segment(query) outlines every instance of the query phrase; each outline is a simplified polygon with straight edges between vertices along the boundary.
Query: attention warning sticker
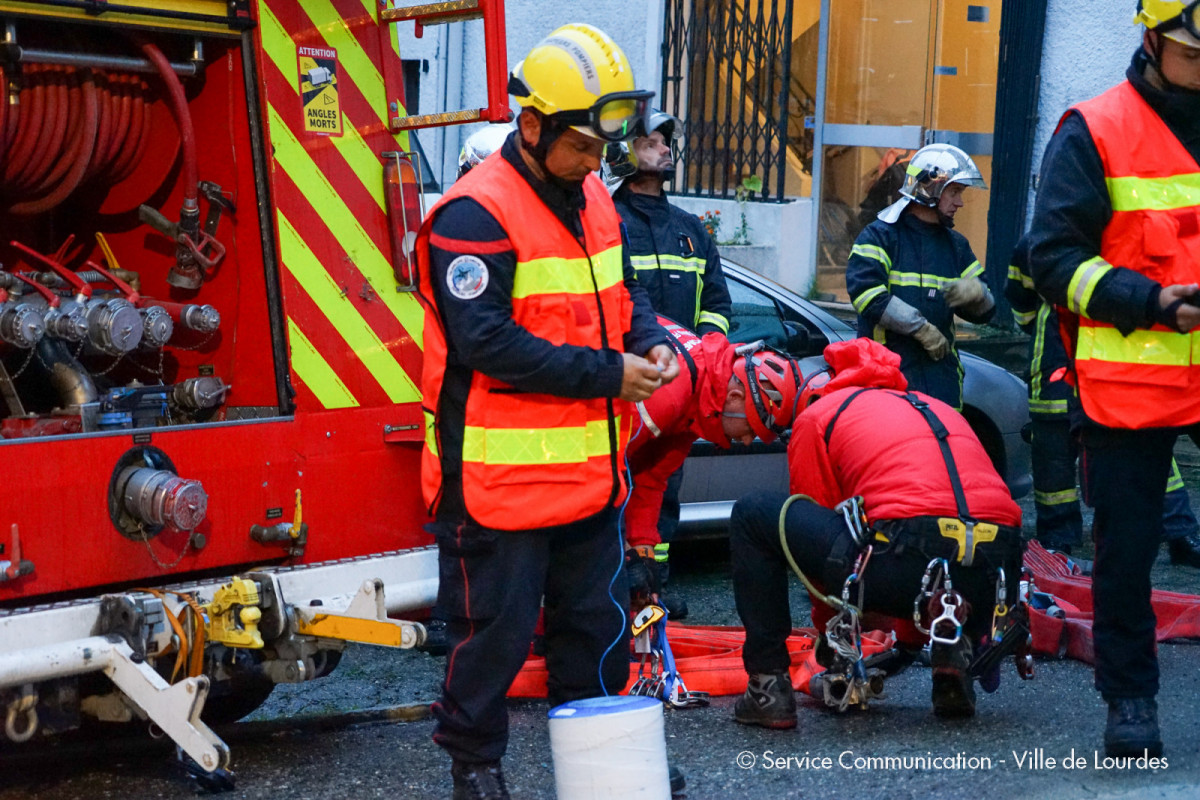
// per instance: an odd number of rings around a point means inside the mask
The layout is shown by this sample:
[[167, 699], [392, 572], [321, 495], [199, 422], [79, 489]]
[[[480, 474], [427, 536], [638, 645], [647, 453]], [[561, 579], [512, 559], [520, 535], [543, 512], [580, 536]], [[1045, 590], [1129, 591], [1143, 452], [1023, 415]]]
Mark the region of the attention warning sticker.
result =
[[298, 55], [300, 86], [304, 117], [304, 127], [306, 131], [324, 135], [342, 135], [342, 126], [337, 81], [337, 61], [336, 50], [327, 48], [299, 47], [297, 51]]

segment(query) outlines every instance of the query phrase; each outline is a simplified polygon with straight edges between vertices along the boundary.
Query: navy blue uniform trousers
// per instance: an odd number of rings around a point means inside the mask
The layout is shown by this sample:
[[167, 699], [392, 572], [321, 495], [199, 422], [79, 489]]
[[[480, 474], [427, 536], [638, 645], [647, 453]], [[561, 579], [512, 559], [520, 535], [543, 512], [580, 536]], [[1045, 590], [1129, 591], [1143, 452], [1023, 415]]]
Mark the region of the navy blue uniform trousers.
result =
[[1083, 464], [1087, 495], [1095, 504], [1094, 537], [1096, 546], [1092, 592], [1094, 606], [1095, 686], [1105, 699], [1152, 697], [1158, 693], [1159, 677], [1156, 649], [1156, 620], [1151, 604], [1151, 571], [1162, 537], [1165, 488], [1170, 471], [1173, 448], [1179, 434], [1188, 433], [1195, 441], [1200, 427], [1189, 430], [1174, 428], [1127, 430], [1085, 425], [1082, 430]]
[[432, 708], [437, 721], [433, 739], [457, 760], [472, 763], [498, 761], [505, 753], [508, 737], [506, 694], [529, 652], [538, 617], [544, 601], [544, 630], [550, 704], [621, 692], [629, 678], [628, 589], [623, 567], [623, 545], [616, 528], [616, 512], [612, 511], [567, 525], [530, 531], [496, 531], [468, 523], [435, 522], [430, 526], [439, 547], [438, 607], [447, 619], [448, 653], [442, 695]]

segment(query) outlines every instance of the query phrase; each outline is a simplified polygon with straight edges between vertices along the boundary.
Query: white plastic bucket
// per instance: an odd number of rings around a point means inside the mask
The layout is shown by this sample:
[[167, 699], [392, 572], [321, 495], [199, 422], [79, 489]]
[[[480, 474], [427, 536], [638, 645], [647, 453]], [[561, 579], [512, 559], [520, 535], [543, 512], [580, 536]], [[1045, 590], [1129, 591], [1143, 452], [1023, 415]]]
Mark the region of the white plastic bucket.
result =
[[654, 698], [639, 696], [609, 696], [574, 701], [552, 708], [549, 713], [549, 731], [558, 800], [668, 800], [671, 796], [666, 752], [662, 702]]

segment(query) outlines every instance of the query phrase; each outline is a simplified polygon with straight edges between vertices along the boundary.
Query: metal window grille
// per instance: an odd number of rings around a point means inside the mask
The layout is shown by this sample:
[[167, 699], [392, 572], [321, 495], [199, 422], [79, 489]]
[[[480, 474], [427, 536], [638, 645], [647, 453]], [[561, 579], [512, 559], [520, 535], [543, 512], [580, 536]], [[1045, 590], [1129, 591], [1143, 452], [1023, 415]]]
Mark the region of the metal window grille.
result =
[[747, 176], [762, 178], [762, 190], [752, 195], [754, 199], [781, 201], [784, 196], [789, 140], [799, 145], [796, 154], [805, 166], [811, 164], [811, 136], [804, 135], [804, 118], [813, 113], [813, 102], [800, 88], [792, 73], [792, 0], [668, 0], [665, 4], [662, 101], [664, 109], [684, 120], [685, 140], [674, 188], [680, 194], [731, 198]]

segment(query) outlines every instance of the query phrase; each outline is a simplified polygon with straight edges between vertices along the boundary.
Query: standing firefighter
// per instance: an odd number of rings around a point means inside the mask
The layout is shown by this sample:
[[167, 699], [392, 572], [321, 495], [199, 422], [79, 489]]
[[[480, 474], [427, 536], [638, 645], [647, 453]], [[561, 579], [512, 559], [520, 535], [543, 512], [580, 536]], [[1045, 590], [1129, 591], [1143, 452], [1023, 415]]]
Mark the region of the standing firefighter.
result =
[[606, 142], [619, 141], [639, 126], [652, 92], [636, 91], [628, 60], [610, 37], [592, 26], [569, 23], [535, 46], [513, 72], [508, 88], [522, 107], [517, 130], [499, 151], [456, 182], [427, 218], [416, 241], [426, 314], [423, 388], [427, 426], [422, 478], [440, 554], [439, 608], [448, 615], [446, 672], [433, 739], [453, 756], [454, 798], [508, 798], [500, 765], [507, 743], [506, 692], [527, 654], [543, 598], [550, 700], [557, 703], [620, 691], [628, 677], [626, 590], [616, 519], [627, 490], [621, 471], [636, 403], [679, 372], [672, 350], [637, 284], [622, 247], [619, 220], [603, 184], [594, 176]]
[[697, 217], [669, 203], [664, 191], [664, 183], [673, 179], [675, 172], [673, 144], [681, 135], [682, 123], [674, 116], [654, 109], [649, 116], [648, 132], [621, 146], [633, 171], [614, 192], [613, 199], [626, 228], [632, 264], [656, 311], [703, 335], [712, 332], [728, 333], [731, 302], [716, 246]]
[[[747, 634], [742, 659], [750, 681], [733, 712], [738, 723], [789, 729], [797, 724], [786, 640], [792, 629], [788, 598], [788, 567], [801, 574], [814, 597], [814, 623], [823, 631], [815, 656], [827, 672], [825, 702], [844, 708], [864, 704], [880, 690], [861, 658], [860, 626], [895, 630], [901, 647], [912, 652], [931, 642], [932, 705], [938, 716], [961, 717], [975, 714], [974, 678], [979, 677], [989, 692], [998, 686], [998, 647], [986, 658], [974, 658], [996, 642], [1022, 643], [1015, 630], [996, 627], [1013, 617], [1021, 564], [1020, 511], [966, 420], [943, 402], [907, 389], [897, 356], [873, 341], [861, 339], [828, 345], [824, 352], [835, 376], [822, 386], [814, 379], [802, 392], [801, 403], [820, 397], [797, 416], [788, 450], [791, 495], [762, 492], [742, 498], [734, 506], [730, 527], [734, 595]], [[838, 615], [831, 615], [827, 604], [840, 605]]]
[[[716, 244], [696, 216], [668, 202], [663, 185], [675, 176], [674, 145], [682, 135], [682, 122], [672, 115], [652, 109], [646, 133], [609, 151], [625, 164], [613, 171], [606, 162], [606, 172], [627, 175], [612, 196], [625, 227], [631, 259], [640, 285], [644, 287], [655, 310], [701, 335], [712, 333], [728, 334], [731, 302]], [[665, 489], [658, 524], [660, 540], [656, 546], [658, 569], [664, 579], [668, 571], [669, 545], [678, 524], [680, 511], [678, 495], [682, 479], [682, 466], [670, 478]], [[686, 613], [686, 604], [677, 598], [671, 611], [678, 620]]]
[[[1079, 405], [1074, 388], [1066, 379], [1069, 361], [1059, 328], [1057, 311], [1037, 294], [1029, 270], [1026, 244], [1023, 239], [1017, 247], [1010, 265], [1006, 293], [1018, 322], [1030, 338], [1029, 367], [1029, 401], [1031, 421], [1031, 449], [1037, 537], [1042, 546], [1069, 554], [1083, 542], [1082, 517], [1077, 481]], [[1172, 564], [1200, 568], [1200, 532], [1179, 467], [1173, 460], [1164, 500], [1163, 534]], [[1093, 506], [1089, 496], [1083, 500]]]
[[1096, 551], [1093, 582], [1096, 686], [1109, 706], [1104, 742], [1109, 756], [1159, 755], [1162, 749], [1155, 698], [1160, 685], [1149, 574], [1160, 542], [1164, 494], [1177, 435], [1197, 433], [1200, 420], [1200, 367], [1193, 365], [1192, 331], [1200, 324], [1200, 306], [1194, 302], [1200, 280], [1200, 206], [1195, 189], [1200, 177], [1200, 1], [1143, 0], [1136, 19], [1146, 28], [1123, 83], [1067, 111], [1047, 149], [1029, 239], [1031, 271], [1037, 291], [1055, 305], [1066, 324], [1082, 409], [1086, 417], [1081, 432], [1086, 481], [1096, 505], [1094, 532]]
[[858, 315], [858, 335], [876, 339], [901, 356], [901, 369], [911, 388], [939, 399], [961, 411], [963, 370], [955, 346], [954, 315], [976, 323], [986, 322], [995, 314], [992, 293], [982, 279], [983, 269], [965, 237], [952, 229], [954, 216], [963, 205], [962, 194], [967, 187], [987, 188], [980, 172], [967, 154], [953, 145], [933, 144], [920, 149], [908, 163], [900, 200], [884, 209], [859, 235], [851, 251], [846, 274], [848, 292]]

